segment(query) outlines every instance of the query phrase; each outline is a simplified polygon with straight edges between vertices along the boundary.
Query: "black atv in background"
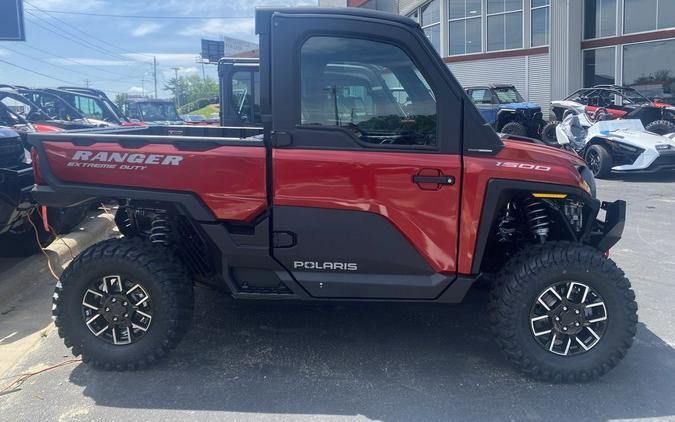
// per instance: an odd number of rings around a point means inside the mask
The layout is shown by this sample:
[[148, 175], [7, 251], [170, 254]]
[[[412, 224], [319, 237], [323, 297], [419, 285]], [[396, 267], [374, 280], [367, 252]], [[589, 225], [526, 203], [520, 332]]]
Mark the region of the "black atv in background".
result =
[[[34, 177], [30, 155], [24, 147], [24, 141], [19, 133], [9, 128], [0, 127], [0, 256], [24, 256], [32, 254], [53, 241], [55, 236], [49, 231], [45, 230], [40, 214], [31, 196], [30, 191], [34, 185]], [[87, 205], [69, 208], [58, 208], [48, 207], [47, 212], [47, 218], [54, 234], [62, 234], [70, 232], [83, 220], [88, 210]]]

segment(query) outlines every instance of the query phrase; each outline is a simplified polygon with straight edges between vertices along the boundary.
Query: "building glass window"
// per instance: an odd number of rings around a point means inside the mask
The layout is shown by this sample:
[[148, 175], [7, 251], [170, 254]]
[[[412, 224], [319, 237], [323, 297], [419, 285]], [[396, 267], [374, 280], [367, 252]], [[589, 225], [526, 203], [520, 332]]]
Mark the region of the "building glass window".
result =
[[430, 40], [436, 51], [440, 53], [440, 0], [434, 0], [420, 8], [421, 19], [420, 24], [422, 27], [426, 36]]
[[651, 31], [668, 28], [675, 27], [675, 1], [671, 0], [624, 0], [624, 33], [628, 34], [633, 33]]
[[631, 86], [651, 98], [658, 98], [671, 103], [675, 98], [675, 39], [627, 45], [623, 46], [623, 85]]
[[482, 35], [481, 31], [482, 19], [482, 11], [481, 0], [448, 0], [449, 20], [449, 55], [456, 55], [478, 53], [482, 51]]
[[487, 0], [487, 51], [495, 51], [522, 48], [523, 44], [523, 0]]
[[585, 0], [584, 9], [584, 39], [590, 39], [616, 36], [616, 17], [617, 7], [616, 0]]
[[583, 51], [583, 81], [584, 87], [592, 87], [596, 85], [610, 85], [615, 84], [615, 47], [602, 48]]
[[535, 47], [549, 44], [549, 0], [532, 0], [531, 5], [532, 5], [531, 16], [531, 46]]

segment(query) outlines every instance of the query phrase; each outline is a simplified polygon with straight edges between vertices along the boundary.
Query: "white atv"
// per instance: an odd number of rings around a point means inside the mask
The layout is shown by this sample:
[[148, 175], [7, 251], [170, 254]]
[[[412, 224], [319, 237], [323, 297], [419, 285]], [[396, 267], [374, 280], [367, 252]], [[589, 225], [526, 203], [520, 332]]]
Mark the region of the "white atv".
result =
[[608, 176], [611, 171], [622, 172], [655, 172], [663, 170], [675, 170], [675, 133], [663, 136], [646, 131], [640, 120], [634, 119], [606, 120], [608, 118], [599, 109], [591, 119], [586, 113], [583, 105], [568, 108], [563, 120], [555, 129], [558, 147], [574, 151], [585, 159], [594, 176], [601, 178]]

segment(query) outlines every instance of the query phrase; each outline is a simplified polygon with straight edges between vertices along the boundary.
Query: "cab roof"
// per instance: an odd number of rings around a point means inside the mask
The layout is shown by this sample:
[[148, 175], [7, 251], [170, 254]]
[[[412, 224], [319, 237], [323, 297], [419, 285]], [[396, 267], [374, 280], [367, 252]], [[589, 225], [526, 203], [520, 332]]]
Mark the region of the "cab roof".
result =
[[398, 23], [413, 27], [419, 26], [418, 23], [408, 17], [381, 11], [368, 9], [351, 7], [328, 7], [324, 8], [318, 7], [258, 7], [256, 10], [256, 16], [255, 20], [256, 26], [256, 34], [266, 33], [271, 19], [274, 14], [297, 15], [311, 15], [325, 17], [331, 16], [340, 17], [348, 17], [372, 19], [384, 20]]

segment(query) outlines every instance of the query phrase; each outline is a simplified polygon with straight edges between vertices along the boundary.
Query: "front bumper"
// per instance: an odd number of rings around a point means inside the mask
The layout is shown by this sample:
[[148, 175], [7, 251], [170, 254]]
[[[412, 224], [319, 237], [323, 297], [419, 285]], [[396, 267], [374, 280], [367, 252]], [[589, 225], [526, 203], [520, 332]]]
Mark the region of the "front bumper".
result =
[[591, 228], [590, 237], [590, 244], [604, 252], [609, 250], [620, 240], [625, 226], [626, 206], [626, 202], [622, 200], [618, 200], [611, 203], [607, 202], [602, 202], [600, 208], [605, 210], [605, 217], [604, 221], [596, 219]]
[[622, 165], [613, 167], [612, 171], [618, 172], [643, 173], [654, 173], [671, 170], [675, 170], [675, 150], [657, 152], [659, 151], [647, 150], [640, 154], [636, 160], [631, 164]]

